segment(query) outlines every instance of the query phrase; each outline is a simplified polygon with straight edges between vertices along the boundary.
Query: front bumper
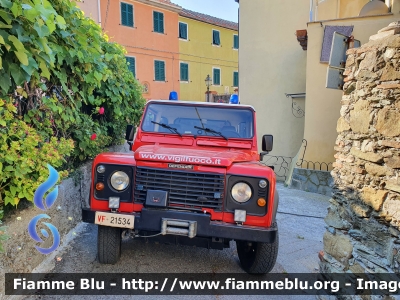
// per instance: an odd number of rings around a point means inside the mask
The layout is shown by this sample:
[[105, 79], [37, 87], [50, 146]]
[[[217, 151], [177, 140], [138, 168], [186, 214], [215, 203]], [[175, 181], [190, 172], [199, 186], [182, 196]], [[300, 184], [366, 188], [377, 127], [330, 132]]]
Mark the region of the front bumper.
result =
[[[244, 225], [240, 225], [224, 223], [223, 222], [211, 221], [210, 216], [206, 214], [155, 209], [149, 209], [143, 208], [141, 212], [128, 214], [135, 215], [134, 230], [160, 232], [162, 222], [162, 218], [191, 221], [197, 221], [197, 236], [202, 237], [209, 237], [258, 242], [273, 243], [277, 235], [277, 226], [266, 228]], [[95, 211], [84, 208], [82, 210], [82, 222], [95, 223]]]

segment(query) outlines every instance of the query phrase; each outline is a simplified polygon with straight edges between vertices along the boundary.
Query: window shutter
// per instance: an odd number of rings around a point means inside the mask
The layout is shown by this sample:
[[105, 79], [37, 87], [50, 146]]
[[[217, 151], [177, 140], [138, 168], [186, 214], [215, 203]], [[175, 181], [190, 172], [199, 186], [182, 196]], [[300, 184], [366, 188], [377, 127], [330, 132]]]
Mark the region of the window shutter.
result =
[[163, 15], [164, 17], [163, 13], [159, 13], [159, 31], [160, 33], [164, 33], [164, 22]]
[[153, 14], [153, 18], [154, 32], [164, 33], [164, 22], [163, 13], [158, 12], [154, 11]]
[[214, 72], [213, 77], [213, 84], [216, 85], [220, 85], [220, 70], [218, 69], [214, 69], [213, 74]]
[[239, 47], [239, 39], [238, 35], [234, 35], [234, 49], [238, 49]]
[[136, 77], [135, 70], [135, 58], [132, 57], [130, 62], [131, 66], [130, 64], [131, 68], [131, 72], [133, 73], [134, 77]]
[[153, 30], [154, 32], [158, 32], [158, 12], [155, 12], [154, 10], [153, 15]]
[[187, 24], [183, 24], [184, 26], [183, 25], [184, 29], [183, 27], [184, 31], [184, 35], [183, 38], [186, 39], [188, 39], [188, 25]]
[[213, 44], [216, 45], [220, 45], [220, 42], [219, 31], [213, 30]]
[[127, 26], [133, 27], [133, 5], [127, 4], [125, 3], [121, 3], [121, 24]]
[[127, 25], [127, 4], [123, 3], [121, 3], [121, 21], [122, 25]]
[[161, 80], [164, 81], [165, 81], [165, 64], [164, 62], [160, 62], [160, 70]]
[[133, 6], [131, 5], [126, 5], [127, 9], [127, 25], [133, 27]]
[[188, 64], [185, 64], [185, 78], [187, 82], [188, 80]]
[[159, 80], [159, 62], [157, 61], [155, 61], [155, 80]]
[[155, 80], [158, 81], [165, 81], [165, 62], [161, 61], [155, 61]]
[[135, 58], [133, 57], [126, 57], [127, 64], [128, 62], [129, 64], [128, 66], [129, 72], [130, 70], [133, 74], [135, 78], [136, 77], [135, 70]]
[[188, 81], [188, 64], [184, 63], [181, 63], [180, 66], [180, 80], [183, 81]]
[[238, 72], [234, 72], [233, 75], [233, 85], [234, 87], [238, 87], [239, 83], [239, 79]]
[[187, 39], [187, 24], [181, 23], [179, 23], [179, 38], [186, 39]]

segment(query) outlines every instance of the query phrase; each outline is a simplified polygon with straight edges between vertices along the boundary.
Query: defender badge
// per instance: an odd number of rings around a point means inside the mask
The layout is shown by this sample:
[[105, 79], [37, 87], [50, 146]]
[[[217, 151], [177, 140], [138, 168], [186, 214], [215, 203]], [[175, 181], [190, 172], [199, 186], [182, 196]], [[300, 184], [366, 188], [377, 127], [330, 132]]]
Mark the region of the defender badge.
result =
[[173, 164], [172, 163], [168, 164], [169, 169], [170, 168], [181, 169], [193, 169], [194, 166], [193, 165], [179, 164]]

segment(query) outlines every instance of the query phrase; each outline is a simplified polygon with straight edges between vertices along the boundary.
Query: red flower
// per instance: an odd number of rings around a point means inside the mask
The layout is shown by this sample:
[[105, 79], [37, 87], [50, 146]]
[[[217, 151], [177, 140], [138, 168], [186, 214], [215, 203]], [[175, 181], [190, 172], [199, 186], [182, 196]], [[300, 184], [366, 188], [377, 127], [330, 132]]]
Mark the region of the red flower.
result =
[[99, 112], [99, 114], [102, 114], [100, 115], [104, 114], [104, 107], [100, 107]]
[[95, 140], [97, 136], [96, 133], [94, 133], [92, 134], [90, 139], [93, 140]]

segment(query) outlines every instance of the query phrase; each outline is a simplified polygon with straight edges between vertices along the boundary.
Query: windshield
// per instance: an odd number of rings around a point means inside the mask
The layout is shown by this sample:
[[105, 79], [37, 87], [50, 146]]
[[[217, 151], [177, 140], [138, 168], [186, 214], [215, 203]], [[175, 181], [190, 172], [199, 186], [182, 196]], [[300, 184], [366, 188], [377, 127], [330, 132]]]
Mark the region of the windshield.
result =
[[142, 130], [146, 132], [154, 132], [177, 135], [178, 134], [184, 135], [205, 136], [212, 136], [230, 138], [253, 138], [253, 112], [249, 109], [243, 108], [243, 109], [223, 107], [175, 105], [167, 104], [154, 104], [149, 104], [146, 111], [142, 125]]

